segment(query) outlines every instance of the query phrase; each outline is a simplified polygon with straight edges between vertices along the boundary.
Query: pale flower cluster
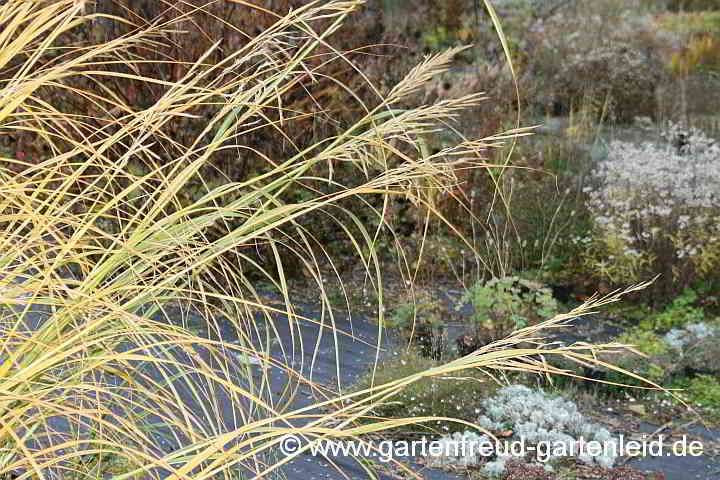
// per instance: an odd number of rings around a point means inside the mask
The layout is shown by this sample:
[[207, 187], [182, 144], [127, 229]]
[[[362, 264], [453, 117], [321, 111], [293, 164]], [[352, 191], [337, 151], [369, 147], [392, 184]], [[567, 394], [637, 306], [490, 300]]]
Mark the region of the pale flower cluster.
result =
[[671, 124], [665, 131], [665, 142], [635, 144], [616, 140], [610, 144], [608, 158], [597, 165], [592, 173], [593, 185], [583, 190], [588, 196], [588, 206], [601, 235], [612, 236], [625, 244], [625, 255], [636, 255], [639, 250], [652, 250], [653, 246], [671, 241], [676, 259], [691, 258], [701, 254], [705, 245], [716, 243], [720, 235], [720, 226], [717, 219], [720, 211], [720, 145], [697, 129], [681, 130], [678, 125]]

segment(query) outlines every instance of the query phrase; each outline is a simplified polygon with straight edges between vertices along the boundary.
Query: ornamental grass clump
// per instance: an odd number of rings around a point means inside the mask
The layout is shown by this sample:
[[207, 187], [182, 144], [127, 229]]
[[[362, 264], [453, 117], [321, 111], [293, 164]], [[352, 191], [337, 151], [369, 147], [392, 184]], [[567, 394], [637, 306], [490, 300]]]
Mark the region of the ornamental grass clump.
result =
[[607, 159], [599, 163], [592, 173], [592, 184], [584, 189], [588, 197], [588, 207], [593, 217], [594, 229], [590, 241], [578, 240], [587, 244], [586, 257], [588, 268], [610, 282], [620, 284], [659, 274], [663, 275], [652, 289], [655, 298], [672, 298], [698, 280], [717, 281], [720, 258], [720, 226], [716, 220], [720, 212], [720, 145], [697, 129], [682, 130], [672, 123], [665, 131], [665, 140], [656, 143], [646, 142], [639, 144], [617, 141], [611, 142]]
[[[458, 170], [487, 167], [480, 156], [487, 148], [523, 133], [518, 130], [490, 138], [460, 141], [434, 154], [424, 155], [418, 140], [485, 98], [479, 93], [410, 108], [403, 103], [426, 82], [445, 71], [459, 48], [427, 57], [373, 105], [361, 104], [356, 122], [308, 147], [289, 149], [281, 158], [264, 155], [250, 139], [253, 131], [265, 127], [292, 146], [284, 128], [299, 116], [306, 119], [314, 113], [291, 111], [283, 101], [322, 74], [322, 66], [333, 60], [354, 69], [345, 55], [329, 46], [329, 40], [361, 1], [311, 2], [276, 18], [276, 22], [235, 49], [220, 48], [220, 41], [190, 64], [184, 63], [176, 79], [153, 77], [134, 67], [140, 53], [194, 26], [192, 22], [133, 25], [130, 33], [96, 43], [65, 44], [63, 34], [109, 21], [132, 23], [129, 19], [89, 13], [86, 2], [9, 0], [0, 6], [0, 134], [19, 131], [37, 135], [40, 156], [11, 155], [0, 159], [0, 444], [0, 476], [20, 475], [24, 478], [170, 478], [174, 480], [221, 478], [274, 478], [282, 466], [323, 439], [352, 439], [405, 425], [437, 421], [433, 416], [357, 421], [423, 378], [444, 376], [468, 369], [568, 374], [536, 356], [559, 356], [582, 363], [598, 364], [597, 354], [627, 349], [619, 343], [543, 348], [541, 330], [566, 325], [569, 320], [645, 286], [637, 285], [525, 329], [462, 358], [350, 394], [340, 392], [340, 351], [321, 351], [320, 344], [301, 344], [300, 322], [311, 322], [332, 338], [353, 333], [339, 331], [319, 265], [327, 253], [298, 219], [318, 212], [333, 221], [355, 249], [355, 259], [375, 281], [381, 325], [384, 312], [381, 269], [375, 253], [377, 231], [370, 231], [343, 200], [402, 195], [439, 216], [427, 199], [455, 185]], [[255, 155], [263, 171], [242, 181], [208, 182], [203, 173], [217, 153], [228, 149]], [[290, 256], [312, 272], [322, 310], [315, 319], [297, 314], [284, 268]], [[161, 93], [156, 102], [137, 105], [115, 90], [114, 78], [130, 79]], [[307, 374], [319, 355], [331, 355], [339, 382], [332, 391], [314, 384]], [[201, 129], [190, 145], [180, 144], [169, 132], [172, 119], [198, 120]], [[355, 168], [360, 185], [344, 186], [333, 175], [332, 162]], [[305, 442], [290, 456], [278, 458], [278, 443], [290, 432]], [[257, 292], [258, 279], [247, 274], [250, 268], [282, 294], [271, 302]], [[305, 188], [308, 194], [291, 202], [285, 193], [318, 180], [319, 171], [329, 191]], [[271, 355], [281, 323], [292, 338], [287, 350]], [[302, 407], [293, 401], [301, 384], [319, 396]], [[74, 112], [71, 100], [81, 98], [94, 104], [94, 114]], [[276, 374], [292, 380], [279, 392], [271, 386]], [[187, 322], [189, 310], [203, 323], [199, 333]], [[198, 116], [197, 106], [215, 105], [210, 116]], [[204, 185], [200, 192], [183, 194], [186, 185]], [[130, 72], [112, 72], [102, 67], [121, 64]], [[263, 259], [254, 254], [261, 246], [270, 253]], [[385, 212], [375, 210], [379, 226]]]

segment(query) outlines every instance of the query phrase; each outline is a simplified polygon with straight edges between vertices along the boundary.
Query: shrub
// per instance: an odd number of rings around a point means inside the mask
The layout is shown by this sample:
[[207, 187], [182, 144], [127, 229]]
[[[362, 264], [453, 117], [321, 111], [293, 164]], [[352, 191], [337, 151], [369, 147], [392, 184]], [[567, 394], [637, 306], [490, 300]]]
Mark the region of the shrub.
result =
[[592, 173], [593, 183], [584, 189], [588, 196], [588, 207], [593, 217], [594, 228], [586, 257], [589, 269], [616, 284], [635, 281], [660, 272], [663, 276], [652, 290], [656, 298], [673, 297], [696, 281], [716, 279], [720, 258], [720, 226], [716, 221], [720, 206], [720, 147], [696, 128], [682, 132], [677, 125], [672, 124], [666, 129], [664, 142], [635, 144], [619, 141], [610, 143], [608, 158], [598, 164]]
[[663, 63], [657, 53], [661, 43], [645, 9], [632, 2], [613, 0], [600, 0], [593, 2], [562, 2], [557, 5], [538, 9], [533, 21], [525, 23], [522, 33], [525, 43], [527, 66], [521, 70], [523, 86], [533, 94], [527, 97], [535, 99], [544, 112], [554, 115], [567, 115], [581, 110], [589, 123], [596, 123], [601, 118], [626, 122], [632, 121], [634, 116], [655, 116], [657, 107], [654, 94], [664, 75]]
[[589, 51], [577, 53], [568, 58], [553, 82], [556, 87], [555, 101], [571, 111], [582, 107], [593, 110], [595, 120], [606, 119], [627, 123], [639, 116], [655, 117], [657, 110], [655, 91], [661, 79], [662, 68], [659, 59], [635, 47], [600, 45]]
[[552, 295], [552, 291], [538, 282], [524, 279], [517, 276], [499, 278], [494, 278], [485, 282], [478, 282], [471, 287], [461, 299], [461, 303], [470, 302], [473, 308], [471, 319], [477, 338], [486, 340], [502, 338], [514, 330], [526, 327], [543, 319], [550, 318], [558, 312], [558, 305]]

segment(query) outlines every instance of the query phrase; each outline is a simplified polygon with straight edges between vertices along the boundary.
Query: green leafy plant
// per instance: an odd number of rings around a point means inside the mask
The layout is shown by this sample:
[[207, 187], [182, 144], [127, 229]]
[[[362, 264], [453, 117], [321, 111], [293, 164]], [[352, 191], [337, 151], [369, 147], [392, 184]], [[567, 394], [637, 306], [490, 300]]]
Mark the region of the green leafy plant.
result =
[[392, 328], [399, 328], [406, 329], [411, 328], [417, 318], [433, 326], [440, 326], [444, 323], [440, 315], [438, 302], [425, 302], [427, 303], [405, 304], [399, 306], [394, 310], [393, 314], [388, 317], [385, 322], [385, 326]]
[[550, 317], [556, 314], [558, 310], [558, 304], [552, 296], [552, 291], [538, 282], [529, 280], [516, 276], [509, 276], [500, 278], [494, 278], [485, 282], [478, 282], [469, 289], [462, 298], [463, 303], [468, 302], [473, 306], [474, 310], [471, 320], [474, 325], [494, 338], [501, 338], [514, 330], [524, 328], [539, 321], [540, 319]]
[[700, 406], [717, 410], [720, 403], [720, 382], [716, 376], [706, 375], [699, 375], [690, 381], [686, 392], [691, 402]]
[[646, 329], [666, 331], [674, 328], [678, 328], [687, 324], [703, 322], [705, 319], [705, 313], [702, 308], [695, 306], [699, 300], [698, 294], [692, 288], [686, 288], [682, 294], [673, 299], [672, 303], [661, 311], [651, 315], [640, 323], [640, 327]]

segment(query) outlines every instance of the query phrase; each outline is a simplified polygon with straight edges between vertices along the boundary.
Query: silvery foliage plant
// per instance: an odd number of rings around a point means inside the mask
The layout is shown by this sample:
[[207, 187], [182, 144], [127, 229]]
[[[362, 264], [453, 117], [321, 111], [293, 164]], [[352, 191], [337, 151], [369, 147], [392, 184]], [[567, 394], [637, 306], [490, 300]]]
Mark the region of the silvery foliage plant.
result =
[[[552, 472], [551, 462], [560, 458], [552, 455], [553, 451], [578, 452], [577, 443], [581, 438], [584, 442], [597, 441], [604, 447], [601, 456], [578, 455], [578, 459], [586, 463], [608, 468], [613, 466], [619, 449], [617, 440], [613, 438], [608, 430], [596, 424], [587, 422], [574, 403], [561, 397], [554, 397], [540, 390], [534, 390], [521, 385], [512, 385], [501, 390], [481, 403], [485, 414], [479, 417], [476, 424], [495, 433], [508, 430], [512, 432], [512, 437], [508, 438], [508, 442], [523, 440], [527, 455], [526, 459], [514, 458], [516, 460], [536, 461], [536, 447], [542, 443], [544, 453], [542, 466]], [[473, 463], [480, 463], [483, 459], [476, 450], [466, 448], [463, 455], [448, 455], [432, 458], [432, 465], [453, 465], [466, 466]], [[505, 453], [501, 441], [500, 455], [496, 455], [482, 466], [486, 474], [500, 475], [504, 472], [507, 462], [514, 457]], [[439, 442], [450, 445], [454, 442], [475, 441], [479, 445], [484, 441], [489, 441], [488, 436], [467, 432], [444, 436]], [[451, 447], [442, 451], [455, 453]]]
[[720, 356], [720, 325], [718, 321], [701, 323], [690, 323], [681, 328], [671, 329], [664, 337], [664, 341], [673, 349], [672, 358], [675, 365], [689, 372], [717, 375], [720, 370], [718, 363]]
[[720, 328], [704, 323], [693, 323], [684, 326], [683, 328], [678, 328], [670, 330], [664, 337], [664, 341], [678, 352], [683, 353], [683, 350], [687, 345], [712, 336], [717, 336], [720, 332]]

